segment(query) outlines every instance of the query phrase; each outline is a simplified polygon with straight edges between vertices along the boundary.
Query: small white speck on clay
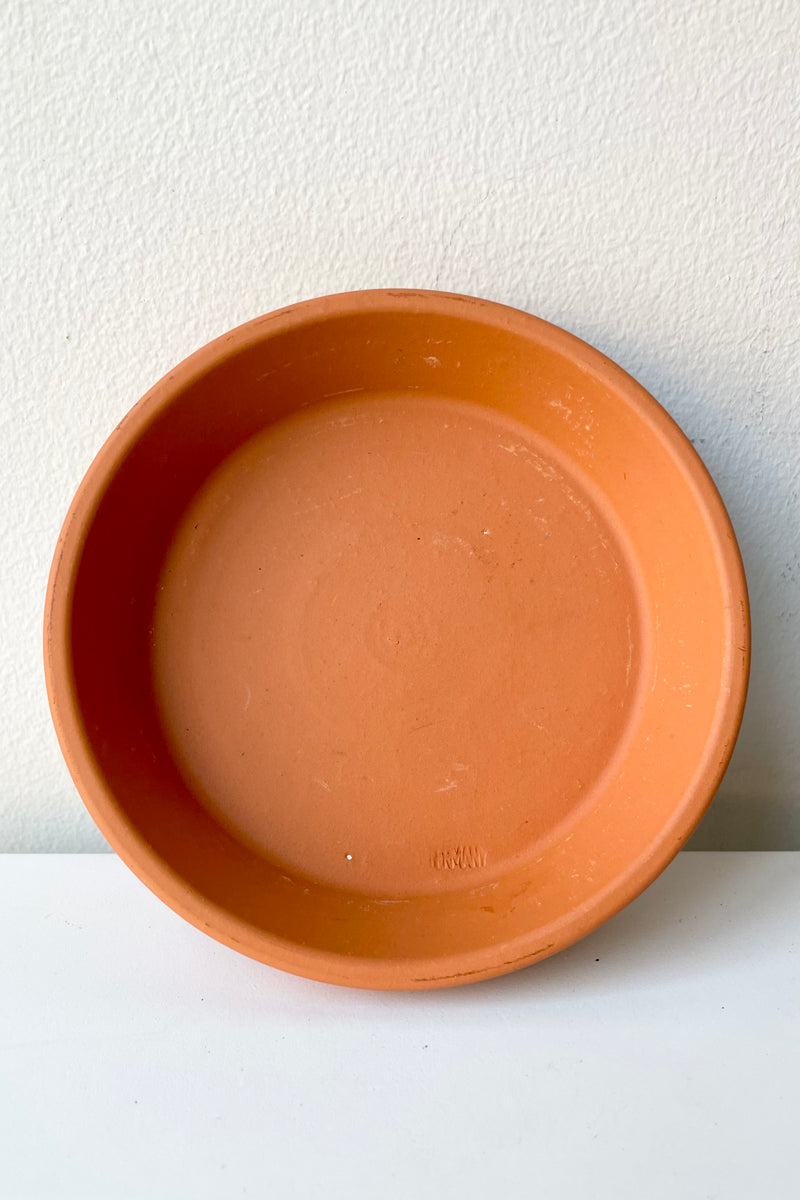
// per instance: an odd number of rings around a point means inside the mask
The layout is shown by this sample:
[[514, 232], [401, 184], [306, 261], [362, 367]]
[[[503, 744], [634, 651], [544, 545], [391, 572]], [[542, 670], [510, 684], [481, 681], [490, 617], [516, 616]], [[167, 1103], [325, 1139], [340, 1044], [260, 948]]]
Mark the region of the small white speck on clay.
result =
[[354, 856], [350, 853], [346, 853], [345, 857], [347, 861], [352, 861], [353, 857]]

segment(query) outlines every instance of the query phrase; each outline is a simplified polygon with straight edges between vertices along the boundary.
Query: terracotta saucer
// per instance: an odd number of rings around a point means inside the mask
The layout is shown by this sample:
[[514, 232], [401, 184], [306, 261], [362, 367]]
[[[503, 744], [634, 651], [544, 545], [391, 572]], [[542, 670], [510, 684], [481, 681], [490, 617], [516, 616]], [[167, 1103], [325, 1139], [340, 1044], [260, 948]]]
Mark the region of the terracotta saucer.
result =
[[632, 899], [664, 868], [703, 815], [731, 755], [745, 699], [750, 648], [746, 585], [732, 528], [714, 485], [691, 445], [659, 405], [619, 368], [571, 335], [525, 313], [467, 297], [432, 292], [376, 291], [327, 297], [285, 309], [242, 326], [189, 357], [137, 404], [104, 445], [77, 493], [58, 543], [46, 601], [45, 656], [51, 710], [64, 754], [84, 802], [113, 847], [150, 889], [197, 927], [246, 954], [300, 975], [367, 988], [427, 988], [486, 978], [542, 959], [580, 938]]

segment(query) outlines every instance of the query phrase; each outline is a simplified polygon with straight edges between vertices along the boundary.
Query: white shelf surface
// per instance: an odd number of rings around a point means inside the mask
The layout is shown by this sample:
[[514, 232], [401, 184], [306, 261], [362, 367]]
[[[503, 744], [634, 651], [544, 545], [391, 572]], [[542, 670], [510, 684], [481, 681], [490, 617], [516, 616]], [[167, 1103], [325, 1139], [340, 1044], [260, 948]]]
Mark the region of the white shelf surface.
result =
[[356, 992], [296, 979], [246, 959], [195, 931], [154, 898], [113, 855], [1, 856], [0, 861], [0, 1195], [5, 1200], [236, 1200], [530, 1200], [792, 1200], [800, 1188], [800, 853], [683, 853], [648, 891], [613, 921], [563, 954], [500, 980], [445, 991], [409, 994]]

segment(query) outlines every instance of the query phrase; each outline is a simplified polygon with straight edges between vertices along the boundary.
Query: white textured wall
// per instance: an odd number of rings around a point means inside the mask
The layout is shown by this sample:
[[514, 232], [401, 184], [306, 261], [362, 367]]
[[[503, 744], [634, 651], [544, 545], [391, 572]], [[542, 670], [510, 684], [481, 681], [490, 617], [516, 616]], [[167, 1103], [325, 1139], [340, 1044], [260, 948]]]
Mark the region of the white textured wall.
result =
[[403, 0], [188, 0], [6, 0], [1, 10], [7, 48], [1, 76], [4, 210], [0, 230], [5, 288], [0, 386], [2, 566], [0, 582], [0, 849], [76, 850], [103, 846], [70, 783], [50, 727], [40, 664], [40, 620], [47, 569], [60, 523], [78, 481], [107, 432], [154, 381], [197, 346], [247, 318], [302, 297], [365, 286], [402, 285], [472, 292], [531, 310], [580, 334], [621, 363], [660, 399], [695, 440], [729, 506], [746, 558], [754, 612], [754, 672], [744, 729], [723, 789], [697, 837], [706, 846], [800, 846], [800, 672], [798, 470], [800, 443], [799, 31], [798, 0], [639, 0]]

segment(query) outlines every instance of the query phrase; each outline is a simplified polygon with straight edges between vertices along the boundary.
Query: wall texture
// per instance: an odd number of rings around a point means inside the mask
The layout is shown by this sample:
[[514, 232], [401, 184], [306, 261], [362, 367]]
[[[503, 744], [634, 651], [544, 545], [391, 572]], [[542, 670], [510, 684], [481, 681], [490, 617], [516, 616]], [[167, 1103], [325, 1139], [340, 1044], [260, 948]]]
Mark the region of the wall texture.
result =
[[141, 393], [186, 354], [230, 326], [300, 297], [367, 286], [404, 285], [472, 292], [536, 312], [593, 342], [641, 380], [682, 424], [707, 462], [733, 515], [748, 569], [754, 617], [754, 668], [744, 729], [726, 780], [694, 843], [706, 847], [800, 847], [800, 533], [797, 466], [800, 449], [800, 229], [798, 225], [800, 11], [795, 0], [666, 0], [658, 5], [621, 0], [292, 0], [213, 0], [5, 0], [0, 131], [4, 149], [0, 235], [5, 288], [0, 392], [2, 565], [0, 581], [0, 850], [74, 850], [103, 848], [64, 769], [49, 722], [40, 663], [40, 623], [46, 575], [61, 519], [84, 470], [105, 436]]

